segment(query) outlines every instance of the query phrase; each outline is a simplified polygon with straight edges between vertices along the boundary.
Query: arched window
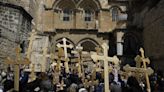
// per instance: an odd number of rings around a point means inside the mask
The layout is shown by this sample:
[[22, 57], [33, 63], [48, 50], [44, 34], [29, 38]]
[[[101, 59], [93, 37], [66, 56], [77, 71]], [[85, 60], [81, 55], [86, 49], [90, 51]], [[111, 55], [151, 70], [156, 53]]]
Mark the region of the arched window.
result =
[[64, 9], [63, 12], [63, 21], [70, 21], [71, 14], [71, 10], [69, 9]]
[[85, 11], [85, 17], [84, 18], [86, 22], [89, 21], [93, 20], [92, 19], [92, 11], [88, 9], [86, 10]]
[[112, 16], [112, 21], [118, 21], [118, 14], [119, 12], [117, 7], [113, 7], [111, 10]]

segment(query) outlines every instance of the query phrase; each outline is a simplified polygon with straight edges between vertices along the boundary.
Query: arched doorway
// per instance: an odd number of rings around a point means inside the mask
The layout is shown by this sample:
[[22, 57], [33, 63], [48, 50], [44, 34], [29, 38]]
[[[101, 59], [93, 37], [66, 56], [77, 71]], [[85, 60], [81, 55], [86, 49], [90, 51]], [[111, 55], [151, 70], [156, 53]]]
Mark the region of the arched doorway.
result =
[[80, 40], [77, 46], [79, 45], [83, 47], [83, 51], [87, 51], [88, 52], [93, 51], [97, 51], [95, 49], [96, 47], [100, 47], [100, 46], [95, 40], [88, 38], [84, 38], [86, 39], [82, 39], [81, 42]]

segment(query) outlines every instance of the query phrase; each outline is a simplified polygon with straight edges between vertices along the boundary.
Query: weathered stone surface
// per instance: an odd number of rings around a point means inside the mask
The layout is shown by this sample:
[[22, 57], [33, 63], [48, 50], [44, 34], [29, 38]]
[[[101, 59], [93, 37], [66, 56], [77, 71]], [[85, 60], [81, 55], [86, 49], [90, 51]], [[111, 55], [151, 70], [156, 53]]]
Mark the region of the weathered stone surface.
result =
[[[41, 31], [42, 35], [41, 38], [44, 39], [44, 35], [45, 36], [50, 38], [49, 42], [53, 49], [54, 48], [55, 48], [57, 43], [60, 43], [60, 39], [64, 37], [68, 39], [70, 44], [74, 45], [74, 49], [77, 45], [80, 45], [85, 46], [84, 50], [89, 51], [89, 50], [94, 51], [96, 46], [100, 47], [102, 43], [106, 42], [107, 44], [109, 41], [109, 34], [107, 33], [111, 32], [116, 29], [123, 29], [122, 24], [127, 23], [124, 21], [112, 21], [112, 13], [110, 9], [113, 7], [117, 7], [118, 9], [118, 15], [124, 14], [126, 10], [126, 6], [122, 2], [120, 3], [110, 2], [109, 4], [108, 0], [54, 0], [15, 0], [8, 0], [6, 1], [12, 4], [21, 6], [34, 18], [33, 23], [33, 28], [37, 31]], [[12, 15], [10, 24], [14, 21], [16, 21], [12, 23], [14, 24], [11, 30], [13, 34], [11, 32], [3, 33], [4, 36], [13, 35], [5, 38], [11, 39], [16, 42], [20, 42], [26, 39], [28, 35], [26, 34], [29, 32], [31, 24], [24, 14], [23, 15], [21, 14], [25, 11], [17, 9], [15, 10], [9, 10], [13, 12], [17, 10], [16, 15]], [[39, 40], [34, 40], [33, 49], [31, 57], [33, 61], [38, 63], [44, 61], [41, 56], [39, 56], [42, 52], [42, 47], [44, 44], [44, 40], [42, 45], [42, 41], [38, 39]], [[70, 19], [69, 21], [63, 21], [63, 12], [65, 8], [71, 8], [71, 12]], [[85, 21], [85, 17], [87, 13], [84, 11], [87, 9], [91, 9], [91, 21]], [[4, 17], [0, 18], [0, 22], [1, 20], [3, 24], [6, 16], [8, 17], [8, 15], [3, 15], [7, 13], [7, 12], [2, 14]], [[5, 24], [3, 25], [7, 28], [10, 28]], [[52, 50], [54, 51], [51, 52], [55, 52], [55, 49]]]
[[164, 1], [162, 0], [155, 1], [153, 0], [148, 0], [148, 1], [144, 3], [141, 5], [142, 9], [140, 9], [140, 7], [131, 6], [137, 10], [132, 10], [133, 14], [133, 18], [132, 25], [137, 27], [138, 28], [142, 29], [143, 33], [142, 31], [143, 40], [142, 38], [143, 45], [145, 49], [146, 55], [148, 58], [149, 56], [152, 62], [152, 66], [153, 64], [156, 69], [162, 69], [164, 72], [164, 62], [163, 64], [164, 58], [164, 40], [163, 42], [164, 36], [164, 17]]
[[[4, 60], [3, 59], [9, 56], [13, 58], [15, 55], [15, 50], [16, 46], [21, 44], [24, 40], [26, 45], [27, 44], [28, 31], [29, 33], [31, 30], [31, 21], [32, 17], [29, 15], [28, 14], [22, 7], [7, 3], [4, 3], [0, 2], [0, 30], [1, 34], [0, 41], [0, 62]], [[25, 46], [25, 47], [26, 48], [28, 46]]]

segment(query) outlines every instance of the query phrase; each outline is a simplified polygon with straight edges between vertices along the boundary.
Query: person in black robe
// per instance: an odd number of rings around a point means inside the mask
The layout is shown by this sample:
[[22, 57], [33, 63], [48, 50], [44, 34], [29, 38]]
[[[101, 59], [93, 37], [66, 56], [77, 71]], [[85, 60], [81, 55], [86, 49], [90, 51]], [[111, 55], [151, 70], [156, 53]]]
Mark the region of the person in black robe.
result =
[[6, 76], [5, 76], [2, 78], [6, 81], [3, 82], [4, 88], [4, 92], [5, 92], [13, 88], [14, 88], [14, 84], [13, 75], [12, 77], [13, 73], [12, 72], [8, 72]]
[[42, 79], [41, 73], [40, 75], [39, 73], [36, 79], [36, 80], [33, 81], [29, 83], [27, 83], [26, 88], [27, 92], [34, 92], [35, 88], [38, 88], [36, 87], [40, 88], [42, 86], [40, 86]]
[[157, 86], [158, 92], [164, 92], [164, 76], [162, 71], [160, 70], [158, 70], [157, 73], [157, 80], [158, 88]]
[[25, 92], [27, 83], [28, 83], [28, 77], [29, 79], [28, 73], [22, 73], [20, 83], [19, 82], [20, 88], [20, 92]]
[[138, 82], [136, 78], [132, 76], [130, 76], [127, 81], [127, 83], [128, 87], [126, 92], [143, 92], [143, 91]]

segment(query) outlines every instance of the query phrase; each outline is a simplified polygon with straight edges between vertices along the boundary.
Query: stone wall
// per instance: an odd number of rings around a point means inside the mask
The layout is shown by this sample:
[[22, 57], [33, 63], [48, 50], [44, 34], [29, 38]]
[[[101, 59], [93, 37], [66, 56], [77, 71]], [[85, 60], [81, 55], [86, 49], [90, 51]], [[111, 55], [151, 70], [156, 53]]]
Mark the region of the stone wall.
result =
[[0, 39], [0, 63], [5, 58], [8, 56], [12, 57], [13, 58], [15, 54], [15, 47], [19, 45], [25, 41], [25, 42], [24, 46], [27, 47], [27, 42], [28, 32], [32, 31], [31, 30], [31, 22], [32, 18], [22, 7], [14, 5], [8, 3], [4, 3], [0, 2], [0, 30], [1, 34]]
[[[145, 55], [151, 59], [151, 62], [154, 68], [155, 67], [157, 69], [162, 69], [164, 72], [164, 40], [163, 42], [164, 36], [164, 16], [164, 1], [162, 0], [147, 0], [146, 2], [142, 1], [138, 2], [134, 2], [133, 1], [132, 6], [129, 7], [129, 13], [132, 19], [130, 20], [129, 21], [129, 26], [132, 26], [136, 29], [132, 29], [128, 31], [133, 31], [137, 29], [141, 29], [137, 31], [139, 32], [137, 33], [142, 33], [141, 37], [142, 36], [143, 36], [142, 38], [143, 46], [145, 50]], [[138, 39], [140, 39], [139, 37]], [[139, 6], [141, 7], [138, 7]]]
[[152, 61], [156, 68], [159, 69], [163, 69], [164, 72], [164, 69], [164, 40], [164, 11], [164, 1], [162, 0], [157, 4], [157, 5], [147, 12], [143, 21], [144, 30], [143, 32], [144, 40], [143, 38], [144, 42], [144, 46], [146, 51], [146, 55], [152, 58]]
[[[43, 28], [39, 28], [43, 31], [47, 31], [51, 32], [55, 30], [56, 29], [87, 29], [85, 30], [91, 29], [98, 30], [98, 32], [111, 32], [115, 29], [122, 29], [126, 28], [126, 26], [124, 28], [121, 26], [126, 25], [126, 23], [125, 21], [112, 21], [111, 10], [110, 12], [111, 7], [115, 6], [119, 6], [118, 7], [120, 10], [118, 15], [121, 16], [122, 14], [126, 14], [126, 7], [124, 3], [117, 3], [111, 2], [109, 4], [107, 0], [96, 0], [98, 1], [93, 0], [85, 1], [82, 0], [78, 2], [73, 0], [71, 2], [75, 2], [72, 4], [73, 3], [69, 3], [72, 5], [70, 6], [74, 6], [74, 3], [76, 7], [74, 7], [76, 9], [72, 9], [72, 13], [70, 16], [70, 21], [63, 21], [63, 7], [67, 7], [67, 0], [57, 0], [59, 1], [52, 0], [48, 0], [44, 2], [43, 1], [45, 10], [44, 8], [43, 10], [43, 5], [41, 6], [40, 4], [40, 7], [42, 7], [40, 10], [40, 15], [38, 15], [43, 17], [38, 19], [38, 22], [39, 20], [38, 25], [43, 26]], [[88, 5], [87, 2], [90, 3], [90, 8], [93, 8], [93, 12], [91, 21], [88, 21], [90, 22], [84, 20], [85, 14], [85, 8], [88, 7], [89, 3]], [[63, 4], [58, 4], [58, 2], [62, 3]], [[86, 6], [82, 4], [85, 3], [86, 5]], [[65, 6], [62, 6], [63, 5]], [[80, 6], [81, 5], [83, 6]]]

